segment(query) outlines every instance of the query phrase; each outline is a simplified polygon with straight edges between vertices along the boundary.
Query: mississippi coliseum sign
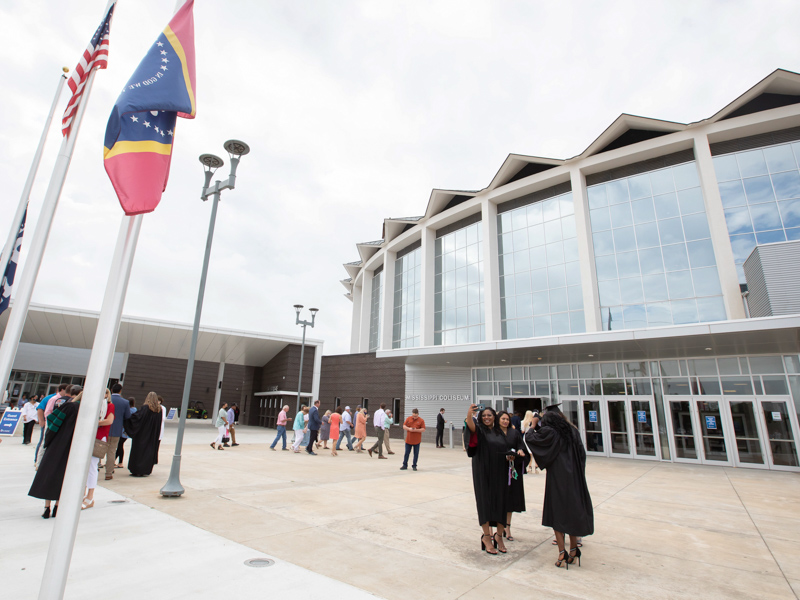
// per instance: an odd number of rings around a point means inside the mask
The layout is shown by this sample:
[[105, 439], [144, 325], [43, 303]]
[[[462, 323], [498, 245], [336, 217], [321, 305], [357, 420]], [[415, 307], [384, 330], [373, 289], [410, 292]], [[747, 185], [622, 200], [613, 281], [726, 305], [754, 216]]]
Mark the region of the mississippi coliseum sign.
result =
[[471, 394], [462, 395], [430, 394], [417, 394], [413, 395], [405, 395], [405, 402], [444, 402], [448, 401], [467, 402], [471, 401]]

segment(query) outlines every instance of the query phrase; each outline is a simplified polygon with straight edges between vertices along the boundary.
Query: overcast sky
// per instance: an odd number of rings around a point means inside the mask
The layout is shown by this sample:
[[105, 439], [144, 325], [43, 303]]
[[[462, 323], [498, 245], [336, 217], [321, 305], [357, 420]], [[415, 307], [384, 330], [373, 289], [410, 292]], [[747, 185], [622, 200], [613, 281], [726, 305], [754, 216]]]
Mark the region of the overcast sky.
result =
[[[564, 159], [580, 153], [622, 112], [688, 123], [710, 116], [778, 67], [800, 72], [800, 3], [793, 1], [646, 1], [569, 2], [452, 0], [407, 2], [196, 0], [195, 13], [197, 64], [197, 118], [177, 123], [170, 181], [158, 210], [144, 218], [124, 314], [191, 323], [193, 316], [211, 205], [198, 200], [203, 178], [197, 155], [208, 152], [226, 157], [221, 144], [230, 137], [247, 141], [253, 150], [240, 164], [236, 191], [222, 193], [202, 319], [204, 325], [299, 336], [292, 304], [321, 309], [311, 337], [325, 340], [325, 354], [348, 353], [352, 304], [345, 297], [343, 263], [359, 259], [355, 243], [381, 238], [383, 218], [423, 214], [432, 188], [478, 190], [487, 186], [509, 152]], [[93, 311], [100, 308], [122, 212], [102, 165], [102, 144], [108, 117], [119, 91], [173, 13], [175, 0], [119, 0], [111, 31], [109, 69], [98, 73], [32, 301]], [[4, 0], [0, 5], [3, 77], [0, 99], [0, 241], [6, 237], [62, 67], [73, 68], [102, 17], [106, 0]], [[59, 122], [69, 96], [65, 87], [33, 192], [22, 250], [22, 269], [60, 142]]]

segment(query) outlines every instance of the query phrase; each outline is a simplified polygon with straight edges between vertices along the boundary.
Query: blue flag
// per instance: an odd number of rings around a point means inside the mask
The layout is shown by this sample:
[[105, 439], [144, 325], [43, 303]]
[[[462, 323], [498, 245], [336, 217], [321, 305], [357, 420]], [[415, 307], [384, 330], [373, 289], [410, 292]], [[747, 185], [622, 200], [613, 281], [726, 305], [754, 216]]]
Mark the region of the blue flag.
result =
[[14, 281], [21, 248], [22, 239], [26, 222], [27, 208], [21, 222], [17, 237], [14, 244], [14, 248], [7, 265], [2, 283], [2, 290], [0, 294], [0, 315], [9, 307], [12, 288]]

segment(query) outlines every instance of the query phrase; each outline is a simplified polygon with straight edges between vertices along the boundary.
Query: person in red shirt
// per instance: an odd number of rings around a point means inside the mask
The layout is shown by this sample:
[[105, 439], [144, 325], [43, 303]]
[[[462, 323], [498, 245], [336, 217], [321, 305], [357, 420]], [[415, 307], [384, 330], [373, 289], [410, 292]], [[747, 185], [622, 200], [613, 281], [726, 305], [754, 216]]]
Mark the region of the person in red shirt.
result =
[[[107, 442], [110, 435], [111, 424], [113, 423], [115, 413], [110, 390], [106, 389], [105, 394], [105, 400], [101, 408], [96, 436], [96, 439]], [[81, 509], [84, 510], [93, 507], [94, 503], [93, 497], [98, 478], [98, 467], [100, 458], [92, 456], [86, 484], [87, 493], [82, 503]]]
[[408, 466], [408, 461], [412, 448], [414, 453], [412, 467], [415, 472], [417, 467], [421, 438], [421, 434], [426, 429], [424, 420], [419, 415], [418, 409], [414, 408], [411, 416], [404, 421], [403, 428], [406, 432], [406, 438], [404, 460], [400, 470], [407, 470]]

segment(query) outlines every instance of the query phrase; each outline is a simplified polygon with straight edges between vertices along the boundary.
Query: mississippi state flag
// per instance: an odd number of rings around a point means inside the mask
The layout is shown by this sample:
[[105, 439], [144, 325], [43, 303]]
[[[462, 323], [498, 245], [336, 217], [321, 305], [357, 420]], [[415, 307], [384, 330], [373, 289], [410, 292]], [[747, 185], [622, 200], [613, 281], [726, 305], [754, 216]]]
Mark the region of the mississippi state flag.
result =
[[188, 0], [176, 14], [148, 52], [122, 91], [111, 113], [106, 130], [104, 148], [104, 165], [124, 211], [129, 216], [151, 212], [157, 207], [167, 183], [177, 116], [194, 119], [196, 110], [195, 97], [196, 90], [193, 9], [193, 0]]

